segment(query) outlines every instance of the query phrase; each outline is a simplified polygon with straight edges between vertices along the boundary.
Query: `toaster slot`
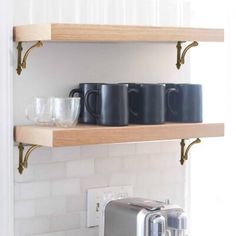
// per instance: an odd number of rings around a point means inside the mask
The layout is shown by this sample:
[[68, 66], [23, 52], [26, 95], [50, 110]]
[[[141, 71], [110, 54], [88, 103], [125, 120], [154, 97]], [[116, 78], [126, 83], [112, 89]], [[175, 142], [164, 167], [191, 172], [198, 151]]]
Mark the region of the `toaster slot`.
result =
[[164, 203], [163, 202], [155, 201], [148, 200], [144, 201], [141, 201], [143, 202], [139, 201], [130, 203], [130, 205], [146, 209], [146, 210], [153, 211], [160, 210], [164, 207]]

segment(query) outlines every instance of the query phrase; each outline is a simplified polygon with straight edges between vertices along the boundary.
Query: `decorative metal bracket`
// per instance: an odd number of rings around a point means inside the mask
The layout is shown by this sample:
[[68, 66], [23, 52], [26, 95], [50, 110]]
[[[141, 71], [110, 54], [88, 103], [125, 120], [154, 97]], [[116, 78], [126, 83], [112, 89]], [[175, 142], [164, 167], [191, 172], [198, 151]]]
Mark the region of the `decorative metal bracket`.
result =
[[19, 165], [18, 170], [20, 174], [22, 174], [24, 169], [28, 167], [28, 161], [29, 157], [32, 152], [33, 151], [37, 148], [42, 147], [39, 145], [30, 145], [29, 149], [26, 152], [24, 156], [24, 145], [21, 143], [20, 142], [18, 146], [19, 152]]
[[18, 75], [20, 75], [22, 71], [22, 70], [26, 68], [26, 65], [27, 59], [30, 53], [34, 48], [38, 47], [42, 47], [43, 45], [44, 44], [40, 41], [38, 41], [38, 42], [29, 48], [25, 53], [22, 60], [22, 52], [23, 51], [22, 42], [18, 42], [17, 49], [18, 55], [17, 64], [17, 68], [16, 70]]
[[190, 44], [183, 50], [182, 54], [181, 55], [182, 46], [181, 44], [185, 42], [178, 41], [177, 44], [176, 49], [177, 47], [177, 61], [176, 65], [177, 69], [180, 69], [181, 65], [183, 65], [185, 62], [185, 57], [187, 52], [190, 48], [198, 46], [198, 42], [195, 41]]
[[187, 148], [185, 150], [185, 139], [182, 139], [180, 144], [181, 146], [181, 157], [180, 162], [182, 166], [186, 160], [187, 162], [188, 158], [188, 154], [190, 150], [193, 145], [201, 143], [201, 141], [198, 137], [196, 140], [189, 144]]

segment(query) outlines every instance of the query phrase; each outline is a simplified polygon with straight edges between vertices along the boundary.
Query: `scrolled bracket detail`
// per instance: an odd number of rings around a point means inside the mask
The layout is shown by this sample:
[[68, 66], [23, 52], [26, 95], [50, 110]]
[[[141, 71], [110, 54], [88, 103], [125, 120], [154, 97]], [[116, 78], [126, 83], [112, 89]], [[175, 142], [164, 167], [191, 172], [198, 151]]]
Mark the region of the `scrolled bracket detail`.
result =
[[22, 174], [24, 170], [24, 169], [28, 167], [28, 160], [30, 156], [31, 153], [36, 149], [42, 147], [39, 145], [29, 145], [29, 149], [26, 152], [24, 156], [24, 148], [25, 148], [23, 143], [19, 143], [18, 145], [19, 155], [19, 163], [18, 170], [20, 174]]
[[180, 144], [181, 146], [181, 155], [180, 162], [182, 166], [186, 160], [187, 162], [188, 158], [189, 152], [191, 148], [193, 145], [201, 143], [201, 142], [200, 138], [197, 138], [197, 139], [190, 143], [186, 149], [185, 148], [186, 144], [185, 143], [185, 139], [182, 139]]
[[24, 55], [22, 59], [22, 53], [23, 49], [22, 42], [18, 42], [17, 49], [18, 56], [17, 59], [17, 68], [16, 70], [18, 75], [20, 75], [23, 69], [25, 69], [27, 64], [27, 59], [30, 53], [34, 48], [38, 47], [42, 47], [43, 45], [44, 44], [40, 41], [39, 41], [36, 43], [27, 50]]
[[182, 43], [185, 43], [181, 41], [178, 41], [177, 44], [176, 49], [177, 47], [177, 61], [176, 65], [177, 69], [180, 69], [181, 65], [183, 65], [185, 62], [185, 57], [187, 52], [190, 48], [198, 46], [198, 42], [195, 41], [190, 44], [187, 46], [186, 47], [181, 54], [182, 48]]

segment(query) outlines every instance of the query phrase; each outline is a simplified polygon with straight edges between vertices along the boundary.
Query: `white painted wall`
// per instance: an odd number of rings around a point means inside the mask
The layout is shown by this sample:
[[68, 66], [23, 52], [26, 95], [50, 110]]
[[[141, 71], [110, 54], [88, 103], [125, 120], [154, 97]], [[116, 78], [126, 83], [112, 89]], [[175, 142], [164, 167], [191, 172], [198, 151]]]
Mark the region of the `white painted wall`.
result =
[[[135, 196], [162, 200], [168, 198], [182, 206], [186, 205], [186, 190], [185, 186], [186, 168], [179, 165], [179, 144], [177, 140], [170, 142], [159, 142], [88, 146], [52, 149], [44, 148], [37, 150], [31, 155], [28, 168], [21, 177], [16, 171], [18, 154], [17, 149], [14, 149], [15, 157], [15, 236], [27, 236], [32, 235], [49, 236], [98, 236], [98, 228], [87, 229], [85, 225], [86, 213], [86, 192], [87, 188], [133, 184]], [[175, 67], [176, 57], [176, 44], [134, 43], [121, 44], [117, 43], [98, 44], [80, 43], [45, 43], [43, 48], [37, 49], [30, 55], [27, 68], [19, 78], [15, 73], [14, 84], [14, 124], [25, 124], [24, 109], [32, 100], [33, 96], [66, 96], [73, 87], [82, 82], [185, 82], [189, 81], [189, 62], [178, 72]], [[15, 24], [50, 22], [103, 23], [116, 23], [162, 25], [179, 25], [183, 24], [182, 10], [189, 5], [179, 1], [178, 7], [175, 1], [157, 1], [151, 0], [133, 1], [95, 1], [29, 0], [21, 1], [15, 0]], [[71, 172], [71, 165], [75, 171]]]

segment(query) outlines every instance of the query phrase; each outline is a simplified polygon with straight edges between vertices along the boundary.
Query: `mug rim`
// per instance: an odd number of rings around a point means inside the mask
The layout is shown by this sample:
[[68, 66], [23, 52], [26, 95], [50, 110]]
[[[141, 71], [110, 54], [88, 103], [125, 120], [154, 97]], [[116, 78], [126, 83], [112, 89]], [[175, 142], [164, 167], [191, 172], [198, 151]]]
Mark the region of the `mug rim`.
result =
[[53, 97], [54, 100], [79, 100], [82, 98], [78, 97]]
[[141, 87], [139, 86], [152, 86], [161, 87], [165, 87], [165, 84], [159, 83], [137, 83], [133, 84], [133, 85]]
[[187, 83], [186, 83], [164, 83], [165, 85], [169, 85], [182, 86], [202, 86], [202, 84]]
[[102, 83], [97, 85], [99, 86], [97, 87], [102, 86], [116, 86], [121, 87], [125, 87], [128, 85], [126, 83], [122, 84], [118, 83]]
[[87, 84], [92, 85], [96, 85], [100, 83], [93, 82], [89, 83], [91, 82], [86, 83], [84, 82], [80, 83], [79, 84], [79, 85], [83, 85]]

